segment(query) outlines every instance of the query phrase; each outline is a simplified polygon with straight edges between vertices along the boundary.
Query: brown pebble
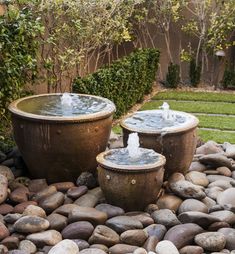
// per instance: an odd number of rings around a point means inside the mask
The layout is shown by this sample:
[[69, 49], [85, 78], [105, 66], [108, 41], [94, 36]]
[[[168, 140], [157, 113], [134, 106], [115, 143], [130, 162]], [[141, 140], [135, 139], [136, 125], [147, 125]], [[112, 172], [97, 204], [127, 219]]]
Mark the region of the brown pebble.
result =
[[0, 207], [0, 213], [1, 215], [5, 215], [12, 212], [14, 208], [12, 208], [14, 207], [8, 204], [1, 204]]
[[26, 201], [28, 202], [24, 202], [19, 204], [14, 207], [13, 213], [20, 213], [20, 214], [24, 212], [25, 208], [29, 205], [37, 205], [37, 202], [35, 201]]

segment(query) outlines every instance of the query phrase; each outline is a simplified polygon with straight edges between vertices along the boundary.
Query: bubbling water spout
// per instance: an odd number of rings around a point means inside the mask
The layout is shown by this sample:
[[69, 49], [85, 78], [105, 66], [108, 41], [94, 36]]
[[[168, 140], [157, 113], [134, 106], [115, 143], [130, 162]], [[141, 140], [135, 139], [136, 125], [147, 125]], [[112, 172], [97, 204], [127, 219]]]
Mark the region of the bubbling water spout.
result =
[[141, 156], [141, 152], [139, 148], [140, 147], [139, 138], [138, 134], [136, 133], [132, 133], [131, 135], [130, 133], [128, 140], [127, 144], [128, 144], [127, 148], [129, 155], [131, 159], [136, 159]]
[[63, 93], [63, 94], [61, 98], [61, 104], [63, 115], [70, 115], [73, 109], [73, 100], [69, 93]]
[[163, 110], [162, 114], [162, 118], [163, 116], [164, 121], [169, 122], [174, 122], [175, 118], [175, 116], [171, 110], [170, 111], [170, 107], [168, 103], [166, 102], [165, 102], [159, 107]]

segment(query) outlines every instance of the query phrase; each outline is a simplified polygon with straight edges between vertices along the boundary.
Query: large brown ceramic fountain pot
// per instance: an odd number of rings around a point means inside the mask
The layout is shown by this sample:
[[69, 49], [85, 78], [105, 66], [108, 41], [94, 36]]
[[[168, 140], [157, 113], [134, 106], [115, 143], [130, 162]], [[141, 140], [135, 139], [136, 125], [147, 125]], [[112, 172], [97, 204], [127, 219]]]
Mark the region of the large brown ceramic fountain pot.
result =
[[60, 181], [74, 181], [82, 171], [94, 171], [97, 165], [96, 160], [96, 156], [101, 152], [105, 150], [111, 130], [113, 114], [115, 110], [114, 104], [110, 101], [104, 98], [87, 95], [79, 95], [77, 96], [94, 98], [101, 103], [107, 103], [108, 107], [98, 112], [94, 113], [69, 116], [56, 116], [39, 114], [35, 113], [44, 103], [47, 103], [54, 99], [60, 98], [62, 94], [46, 94], [26, 97], [13, 102], [9, 107], [12, 114], [12, 121], [15, 141], [20, 151], [32, 177], [37, 178], [46, 178], [50, 183]]
[[156, 201], [160, 190], [162, 186], [164, 173], [165, 157], [159, 154], [159, 158], [157, 162], [151, 164], [141, 165], [118, 165], [109, 161], [104, 158], [118, 149], [114, 149], [102, 153], [97, 156], [98, 168], [98, 178], [100, 186], [104, 194], [106, 199], [110, 204], [115, 205], [121, 207], [126, 211], [139, 211], [143, 210], [147, 205]]
[[[197, 141], [197, 131], [198, 119], [192, 115], [182, 112], [177, 111], [173, 111], [174, 113], [184, 117], [189, 120], [177, 126], [170, 127], [166, 131], [155, 129], [149, 130], [144, 129], [137, 125], [133, 127], [134, 126], [129, 126], [126, 122], [126, 120], [135, 114], [130, 115], [121, 121], [121, 125], [123, 132], [124, 145], [126, 145], [128, 137], [130, 133], [137, 132], [139, 136], [140, 140], [140, 146], [146, 148], [152, 149], [166, 157], [165, 174], [165, 179], [175, 172], [180, 172], [184, 174], [186, 173], [192, 161], [195, 152]], [[145, 112], [153, 114], [161, 110], [149, 110], [147, 111], [139, 111], [141, 112]]]

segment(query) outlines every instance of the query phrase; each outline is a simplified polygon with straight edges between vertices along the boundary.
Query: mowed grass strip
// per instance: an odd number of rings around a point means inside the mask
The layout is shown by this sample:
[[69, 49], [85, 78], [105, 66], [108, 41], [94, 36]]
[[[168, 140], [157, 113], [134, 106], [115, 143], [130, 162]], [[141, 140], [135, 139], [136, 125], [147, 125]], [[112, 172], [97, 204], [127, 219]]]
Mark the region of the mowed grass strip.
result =
[[200, 129], [198, 130], [198, 134], [203, 141], [213, 140], [214, 141], [218, 143], [222, 143], [227, 142], [234, 144], [235, 144], [235, 133], [228, 132], [224, 131], [208, 130], [204, 130]]
[[228, 102], [235, 103], [235, 94], [222, 93], [208, 92], [197, 92], [179, 91], [175, 91], [167, 90], [169, 91], [161, 92], [160, 92], [153, 97], [152, 100], [171, 100], [200, 101], [223, 102]]
[[[199, 113], [220, 114], [229, 114], [234, 115], [235, 113], [235, 103], [224, 103], [220, 102], [220, 103], [203, 102], [199, 102], [179, 101], [167, 101], [169, 104], [171, 109], [173, 110], [177, 110], [192, 113]], [[164, 100], [156, 100], [148, 102], [142, 106], [141, 110], [159, 109], [159, 107], [163, 104]]]
[[[224, 130], [234, 130], [235, 132], [235, 117], [218, 116], [214, 116], [198, 115], [196, 117], [198, 118], [200, 122], [199, 123], [199, 127], [206, 128], [210, 128]], [[234, 134], [235, 136], [235, 133]]]

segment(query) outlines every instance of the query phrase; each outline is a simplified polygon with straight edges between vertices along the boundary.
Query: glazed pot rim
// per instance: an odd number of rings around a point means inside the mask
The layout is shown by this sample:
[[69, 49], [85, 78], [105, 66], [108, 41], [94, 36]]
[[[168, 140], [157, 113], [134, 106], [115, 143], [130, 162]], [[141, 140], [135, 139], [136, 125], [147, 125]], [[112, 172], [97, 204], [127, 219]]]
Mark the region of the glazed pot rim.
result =
[[186, 121], [186, 122], [178, 126], [167, 127], [162, 129], [155, 130], [151, 130], [142, 128], [135, 127], [131, 127], [127, 124], [125, 122], [127, 119], [131, 117], [137, 113], [150, 113], [154, 114], [155, 112], [159, 112], [163, 110], [144, 110], [142, 111], [138, 111], [129, 115], [125, 117], [121, 120], [120, 125], [123, 129], [126, 129], [132, 132], [134, 132], [146, 134], [172, 134], [186, 131], [190, 129], [196, 128], [199, 122], [198, 118], [191, 114], [185, 112], [173, 110], [170, 110], [177, 114], [190, 118], [190, 121]]
[[142, 173], [156, 170], [157, 169], [164, 166], [166, 162], [166, 157], [158, 153], [157, 152], [159, 159], [157, 162], [149, 164], [141, 165], [119, 165], [110, 161], [106, 160], [104, 157], [114, 151], [119, 150], [119, 148], [116, 149], [112, 149], [103, 152], [98, 155], [97, 154], [96, 160], [99, 166], [106, 168], [104, 169], [109, 169], [113, 171], [123, 172], [132, 173], [138, 173], [136, 172]]
[[10, 104], [8, 108], [11, 113], [20, 117], [29, 119], [37, 121], [41, 121], [41, 120], [45, 121], [62, 122], [84, 122], [97, 120], [101, 119], [106, 118], [113, 114], [116, 110], [115, 104], [113, 102], [106, 98], [99, 96], [91, 95], [87, 94], [69, 93], [72, 95], [76, 95], [80, 96], [96, 98], [103, 101], [107, 103], [110, 107], [104, 110], [99, 112], [80, 115], [74, 116], [52, 116], [40, 115], [26, 112], [18, 108], [18, 104], [23, 101], [28, 100], [35, 98], [50, 96], [60, 96], [64, 94], [62, 93], [49, 93], [45, 94], [42, 94], [29, 96], [21, 98], [16, 100], [11, 103]]

